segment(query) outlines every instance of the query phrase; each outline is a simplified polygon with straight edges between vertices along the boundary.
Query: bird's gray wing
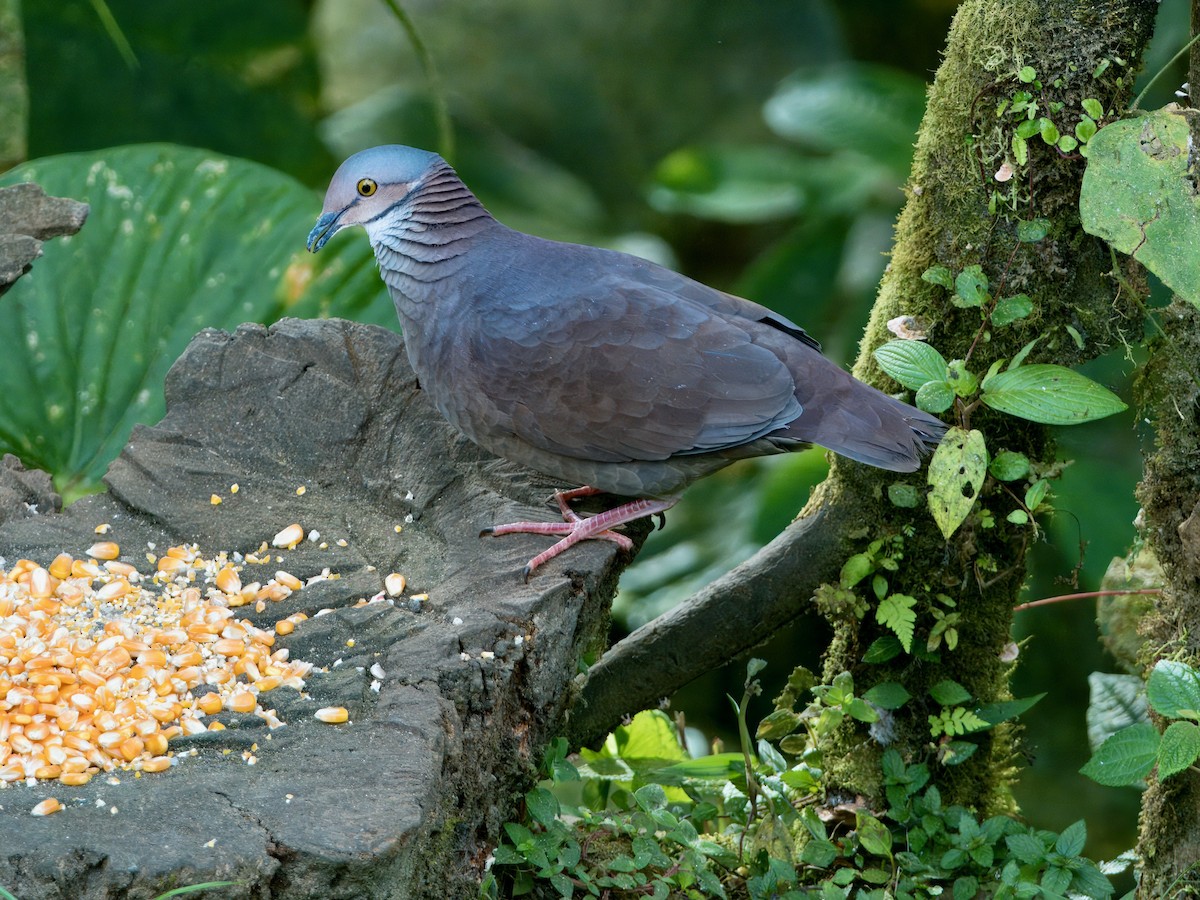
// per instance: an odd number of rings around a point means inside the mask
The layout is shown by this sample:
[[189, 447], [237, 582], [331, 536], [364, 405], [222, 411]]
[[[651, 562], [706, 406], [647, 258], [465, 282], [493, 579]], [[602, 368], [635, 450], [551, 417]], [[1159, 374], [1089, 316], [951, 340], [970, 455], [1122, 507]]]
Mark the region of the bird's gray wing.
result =
[[581, 280], [579, 267], [549, 282], [542, 272], [523, 277], [522, 272], [489, 287], [487, 303], [476, 306], [476, 320], [460, 342], [461, 365], [470, 372], [471, 395], [460, 400], [473, 406], [471, 417], [496, 433], [506, 432], [542, 450], [576, 458], [607, 462], [665, 459], [674, 455], [700, 453], [741, 445], [785, 426], [801, 414], [792, 376], [777, 354], [755, 342], [754, 329], [670, 290], [608, 270]]

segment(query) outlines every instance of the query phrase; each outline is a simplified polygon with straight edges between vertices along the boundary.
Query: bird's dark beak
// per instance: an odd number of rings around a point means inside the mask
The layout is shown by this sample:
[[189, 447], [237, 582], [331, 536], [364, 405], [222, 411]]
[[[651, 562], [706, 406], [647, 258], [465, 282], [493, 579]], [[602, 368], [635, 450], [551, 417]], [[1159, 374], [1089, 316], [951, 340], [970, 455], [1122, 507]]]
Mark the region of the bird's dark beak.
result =
[[314, 253], [320, 250], [326, 243], [341, 227], [337, 222], [344, 210], [321, 214], [307, 239], [307, 249]]

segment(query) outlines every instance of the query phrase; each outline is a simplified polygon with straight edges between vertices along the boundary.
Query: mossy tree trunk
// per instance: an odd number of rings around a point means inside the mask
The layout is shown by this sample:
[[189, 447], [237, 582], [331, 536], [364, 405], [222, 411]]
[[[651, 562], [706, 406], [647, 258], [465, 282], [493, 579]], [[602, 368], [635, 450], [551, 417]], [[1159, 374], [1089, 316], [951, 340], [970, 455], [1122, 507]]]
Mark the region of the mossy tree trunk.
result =
[[[919, 135], [906, 206], [898, 222], [894, 252], [865, 336], [854, 374], [875, 384], [890, 385], [871, 353], [890, 338], [888, 321], [906, 315], [948, 359], [968, 359], [968, 369], [981, 377], [995, 359], [1010, 359], [1037, 337], [1028, 361], [1074, 365], [1110, 350], [1121, 338], [1121, 327], [1140, 334], [1140, 317], [1108, 275], [1112, 264], [1107, 248], [1080, 228], [1077, 200], [1086, 160], [1032, 137], [1025, 162], [1014, 150], [1013, 135], [1022, 117], [1011, 112], [1013, 98], [1025, 90], [1067, 135], [1080, 117], [1082, 99], [1095, 98], [1108, 110], [1125, 108], [1158, 5], [1152, 0], [1080, 3], [1075, 0], [966, 0], [956, 15]], [[855, 589], [870, 610], [859, 619], [826, 605], [836, 635], [825, 661], [825, 680], [849, 670], [859, 694], [877, 683], [899, 681], [913, 699], [866, 735], [861, 726], [845, 725], [824, 757], [831, 794], [879, 798], [879, 757], [886, 743], [914, 758], [929, 758], [932, 741], [929, 718], [942, 710], [928, 690], [943, 679], [954, 679], [981, 703], [1007, 699], [1012, 665], [1007, 654], [1013, 605], [1024, 579], [1033, 526], [1008, 523], [1006, 515], [1020, 506], [1016, 496], [988, 477], [974, 511], [947, 541], [927, 513], [893, 506], [888, 488], [903, 481], [924, 492], [925, 473], [901, 477], [839, 460], [809, 506], [848, 504], [859, 511], [860, 533], [853, 535], [853, 553], [882, 537], [900, 549], [899, 570], [886, 572], [887, 592], [917, 599], [914, 655], [903, 654], [880, 666], [864, 663], [864, 652], [889, 631], [876, 621], [870, 578]], [[945, 799], [991, 813], [1012, 810], [1010, 786], [1016, 749], [1014, 729], [1002, 726], [978, 738], [979, 751], [958, 766], [934, 766]], [[980, 265], [995, 297], [1026, 293], [1033, 302], [1033, 315], [1004, 328], [982, 329], [980, 309], [955, 307], [948, 290], [921, 280], [923, 272], [938, 264], [956, 275], [969, 266]], [[991, 455], [1005, 449], [1022, 453], [1044, 471], [1054, 462], [1054, 443], [1047, 429], [979, 407], [959, 410], [959, 425], [982, 431]], [[952, 612], [940, 595], [954, 601], [959, 620], [957, 648], [922, 654], [937, 612]], [[1020, 221], [1047, 220], [1047, 236], [1024, 244], [1017, 238]]]
[[[1142, 622], [1143, 659], [1148, 671], [1158, 659], [1172, 658], [1200, 668], [1200, 381], [1200, 310], [1177, 297], [1161, 316], [1163, 335], [1151, 346], [1151, 355], [1138, 384], [1143, 414], [1155, 424], [1155, 448], [1147, 457], [1138, 496], [1143, 508], [1143, 536], [1161, 564], [1164, 577], [1163, 591], [1156, 599], [1153, 613]], [[1200, 896], [1200, 814], [1200, 776], [1191, 768], [1161, 783], [1154, 778], [1143, 798], [1138, 850], [1143, 865], [1139, 896], [1146, 898]], [[1200, 106], [1200, 47], [1192, 46], [1189, 76], [1193, 109]], [[1192, 6], [1192, 34], [1200, 31], [1200, 1]], [[1190, 118], [1193, 144], [1200, 140], [1200, 116]], [[1200, 176], [1194, 156], [1189, 162], [1193, 181]]]

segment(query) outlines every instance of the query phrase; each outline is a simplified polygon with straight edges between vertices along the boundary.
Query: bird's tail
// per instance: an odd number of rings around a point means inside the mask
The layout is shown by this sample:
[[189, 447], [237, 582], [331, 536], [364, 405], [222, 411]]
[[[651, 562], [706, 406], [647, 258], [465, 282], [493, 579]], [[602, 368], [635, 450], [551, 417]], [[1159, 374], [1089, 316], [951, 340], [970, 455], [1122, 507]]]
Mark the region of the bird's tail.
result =
[[797, 389], [797, 398], [805, 409], [800, 417], [792, 422], [787, 431], [788, 437], [819, 445], [851, 459], [880, 468], [900, 472], [912, 472], [920, 468], [923, 458], [935, 448], [949, 426], [929, 414], [858, 381], [835, 365], [827, 362]]

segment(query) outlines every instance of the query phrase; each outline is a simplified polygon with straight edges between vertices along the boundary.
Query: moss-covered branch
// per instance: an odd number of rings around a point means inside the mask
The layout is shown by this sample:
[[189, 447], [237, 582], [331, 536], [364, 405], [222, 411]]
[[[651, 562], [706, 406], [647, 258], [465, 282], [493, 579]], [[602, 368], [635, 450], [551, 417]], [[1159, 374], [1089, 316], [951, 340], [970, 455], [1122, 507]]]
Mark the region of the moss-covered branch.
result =
[[[1037, 103], [1036, 115], [1057, 119], [1066, 135], [1080, 119], [1084, 99], [1095, 99], [1108, 111], [1128, 103], [1133, 74], [1151, 31], [1156, 4], [1148, 0], [1091, 3], [971, 0], [956, 15], [920, 131], [906, 206], [898, 222], [893, 257], [866, 332], [855, 374], [880, 384], [890, 384], [871, 356], [889, 338], [888, 321], [906, 315], [948, 359], [968, 359], [968, 368], [981, 376], [995, 359], [1009, 359], [1036, 337], [1030, 360], [1072, 365], [1101, 354], [1121, 340], [1125, 302], [1106, 274], [1112, 265], [1106, 249], [1079, 226], [1078, 198], [1085, 160], [1035, 135], [1020, 148], [1014, 138], [1028, 102]], [[1006, 699], [1011, 665], [1005, 653], [1014, 601], [1023, 581], [1031, 527], [1005, 521], [1016, 500], [989, 477], [974, 511], [947, 542], [927, 516], [889, 504], [888, 490], [897, 477], [838, 461], [831, 476], [833, 494], [851, 493], [861, 504], [862, 542], [889, 535], [901, 545], [900, 570], [889, 574], [886, 591], [916, 598], [915, 655], [903, 654], [883, 666], [862, 663], [870, 643], [889, 633], [869, 611], [860, 621], [833, 615], [835, 638], [825, 664], [826, 681], [839, 671], [852, 671], [859, 691], [886, 680], [902, 682], [914, 699], [888, 720], [887, 742], [913, 757], [935, 756], [928, 717], [942, 711], [928, 689], [945, 678], [959, 682], [979, 704]], [[1009, 786], [1016, 749], [1012, 730], [1001, 726], [979, 740], [979, 751], [960, 765], [935, 769], [946, 797], [989, 812], [1012, 808]], [[980, 309], [957, 306], [950, 290], [921, 279], [930, 266], [945, 266], [953, 275], [978, 264], [996, 297], [1024, 293], [1033, 301], [1033, 314], [1006, 327], [981, 327]], [[830, 790], [878, 797], [878, 759], [883, 747], [860, 729], [845, 727], [825, 757]], [[991, 454], [1004, 449], [1022, 453], [1038, 468], [1052, 465], [1055, 447], [1046, 429], [978, 407], [958, 405], [960, 424], [983, 431]], [[960, 617], [956, 649], [920, 654], [937, 614], [950, 609], [938, 596], [952, 600]], [[1021, 221], [1044, 220], [1049, 232], [1039, 241], [1020, 240]], [[923, 474], [907, 481], [923, 491]]]

